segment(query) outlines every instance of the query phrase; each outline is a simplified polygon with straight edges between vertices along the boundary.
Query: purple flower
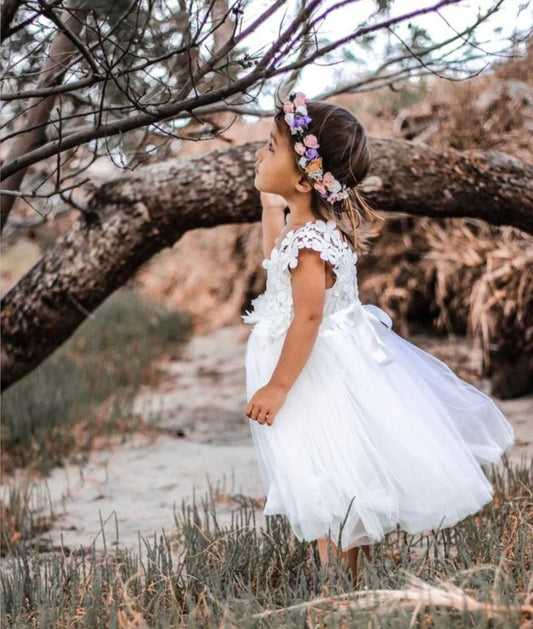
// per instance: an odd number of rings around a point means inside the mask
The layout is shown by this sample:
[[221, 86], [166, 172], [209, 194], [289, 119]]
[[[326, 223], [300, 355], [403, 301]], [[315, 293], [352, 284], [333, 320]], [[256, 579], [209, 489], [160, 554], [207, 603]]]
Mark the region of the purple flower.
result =
[[307, 148], [305, 151], [305, 156], [309, 159], [313, 159], [317, 157], [318, 157], [318, 151], [314, 148]]
[[294, 116], [294, 125], [292, 126], [300, 127], [304, 127], [308, 125], [310, 123], [312, 119], [308, 116], [304, 116], [296, 114]]

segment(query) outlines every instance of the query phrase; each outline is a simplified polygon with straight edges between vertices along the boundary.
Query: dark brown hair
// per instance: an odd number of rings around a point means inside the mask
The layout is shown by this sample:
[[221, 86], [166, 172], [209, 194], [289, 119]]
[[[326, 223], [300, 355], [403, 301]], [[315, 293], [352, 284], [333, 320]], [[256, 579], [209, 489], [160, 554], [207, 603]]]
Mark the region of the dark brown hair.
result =
[[[368, 248], [367, 238], [360, 229], [364, 219], [372, 222], [385, 220], [369, 206], [357, 188], [363, 181], [371, 167], [372, 156], [364, 127], [354, 115], [345, 109], [336, 105], [320, 101], [309, 101], [306, 106], [312, 120], [306, 131], [316, 136], [319, 144], [318, 152], [322, 160], [324, 171], [329, 171], [341, 184], [345, 184], [349, 189], [349, 196], [330, 205], [314, 188], [312, 192], [312, 212], [317, 219], [334, 220], [345, 235], [353, 249], [358, 252], [366, 252]], [[300, 157], [294, 148], [289, 128], [284, 119], [283, 106], [280, 106], [274, 118], [279, 132], [289, 139], [289, 146], [297, 164]], [[298, 166], [304, 177], [308, 175]]]

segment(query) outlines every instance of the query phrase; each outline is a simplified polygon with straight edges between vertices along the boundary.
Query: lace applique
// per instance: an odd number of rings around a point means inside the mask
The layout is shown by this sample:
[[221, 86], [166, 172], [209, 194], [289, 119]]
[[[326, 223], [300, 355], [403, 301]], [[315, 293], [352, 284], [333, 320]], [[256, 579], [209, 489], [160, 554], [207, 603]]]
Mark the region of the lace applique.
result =
[[319, 220], [313, 223], [309, 223], [294, 232], [294, 236], [288, 240], [286, 262], [291, 269], [296, 268], [298, 261], [298, 254], [300, 250], [304, 248], [311, 249], [320, 253], [320, 258], [330, 263], [335, 267], [342, 256], [344, 250], [349, 248], [347, 244], [343, 239], [334, 221], [326, 222]]
[[331, 313], [359, 301], [357, 286], [356, 266], [357, 254], [351, 250], [339, 231], [334, 221], [317, 220], [287, 233], [278, 247], [273, 249], [270, 258], [264, 260], [262, 264], [267, 270], [267, 283], [265, 292], [252, 301], [252, 309], [242, 316], [243, 322], [255, 325], [254, 331], [266, 337], [282, 335], [288, 328], [293, 316], [293, 306], [290, 270], [297, 267], [299, 250], [306, 248], [319, 252], [321, 259], [331, 263], [336, 277], [335, 284], [326, 291], [333, 294], [326, 301], [332, 299], [334, 303], [325, 303]]

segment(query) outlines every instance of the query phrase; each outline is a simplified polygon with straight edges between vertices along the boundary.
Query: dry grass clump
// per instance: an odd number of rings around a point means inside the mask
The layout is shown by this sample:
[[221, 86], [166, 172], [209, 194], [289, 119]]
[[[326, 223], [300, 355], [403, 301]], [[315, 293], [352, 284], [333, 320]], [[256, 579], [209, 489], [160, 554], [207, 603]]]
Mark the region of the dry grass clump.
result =
[[439, 313], [435, 321], [436, 329], [444, 329], [449, 333], [454, 332], [454, 326], [466, 324], [466, 335], [482, 350], [482, 375], [492, 376], [492, 393], [504, 398], [519, 395], [528, 391], [528, 380], [533, 371], [533, 239], [515, 228], [509, 227], [495, 228], [479, 222], [448, 219], [446, 228], [436, 222], [428, 222], [425, 231], [430, 249], [422, 258], [422, 264], [432, 266], [434, 276], [434, 300]]
[[516, 156], [528, 162], [531, 158], [531, 150], [528, 142], [523, 133], [533, 122], [532, 108], [533, 104], [533, 87], [512, 80], [506, 83], [496, 83], [493, 79], [482, 92], [475, 84], [469, 83], [463, 84], [454, 90], [453, 97], [441, 111], [438, 132], [433, 135], [430, 142], [432, 146], [451, 147], [460, 150], [476, 149], [487, 150], [499, 150]]
[[523, 58], [507, 61], [495, 67], [493, 71], [464, 81], [453, 82], [433, 77], [420, 83], [425, 97], [397, 113], [392, 129], [394, 135], [413, 141], [426, 143], [436, 148], [454, 148], [458, 150], [499, 150], [531, 163], [533, 159], [530, 137], [533, 131], [533, 38]]
[[[261, 619], [296, 611], [305, 611], [312, 614], [314, 627], [325, 618], [323, 608], [333, 607], [337, 616], [342, 619], [351, 609], [360, 612], [367, 609], [382, 614], [389, 613], [395, 608], [414, 609], [410, 619], [416, 617], [416, 611], [433, 606], [453, 610], [464, 610], [472, 613], [480, 611], [490, 624], [493, 620], [502, 624], [508, 619], [510, 610], [508, 606], [492, 602], [482, 602], [474, 599], [458, 586], [445, 582], [433, 585], [427, 583], [404, 570], [409, 586], [399, 590], [384, 590], [362, 591], [333, 596], [322, 597], [284, 609], [276, 610], [268, 610], [251, 616], [255, 619]], [[516, 608], [520, 615], [526, 622], [533, 617], [533, 595], [530, 595], [524, 604]], [[426, 622], [432, 616], [426, 616]]]
[[109, 551], [103, 530], [104, 555], [97, 554], [94, 545], [73, 554], [58, 553], [41, 556], [30, 544], [18, 548], [3, 575], [0, 605], [2, 627], [73, 627], [86, 628], [176, 627], [219, 628], [316, 627], [338, 629], [349, 627], [431, 627], [437, 629], [487, 627], [506, 629], [524, 629], [533, 618], [533, 579], [531, 575], [533, 539], [533, 461], [512, 463], [504, 456], [501, 466], [485, 467], [494, 488], [494, 500], [476, 514], [447, 529], [429, 531], [415, 535], [394, 531], [374, 547], [369, 560], [361, 552], [362, 586], [354, 592], [350, 574], [333, 557], [328, 570], [320, 566], [315, 543], [298, 542], [282, 516], [267, 517], [265, 528], [256, 526], [254, 500], [232, 497], [238, 505], [229, 524], [222, 524], [217, 517], [217, 498], [225, 495], [217, 492], [174, 513], [176, 529], [170, 536], [164, 532], [152, 542], [139, 539], [139, 554], [120, 549]]
[[397, 315], [397, 330], [404, 335], [432, 326], [436, 331], [451, 334], [466, 334], [472, 343], [480, 345], [483, 355], [483, 376], [492, 374], [496, 362], [505, 361], [511, 371], [514, 364], [521, 364], [527, 376], [533, 367], [523, 363], [533, 352], [533, 239], [516, 228], [491, 226], [479, 220], [453, 218], [436, 220], [426, 217], [392, 218], [384, 225], [381, 237], [368, 258], [360, 260], [361, 291], [366, 299], [379, 301], [380, 306]]
[[533, 85], [533, 36], [526, 42], [526, 53], [524, 58], [512, 59], [508, 60], [504, 59], [501, 63], [493, 65], [493, 75], [499, 80], [517, 79]]
[[[447, 219], [445, 227], [436, 221], [423, 220], [421, 226], [427, 238], [429, 249], [421, 258], [424, 263], [429, 263], [435, 272], [435, 300], [440, 310], [436, 323], [437, 328], [452, 332], [450, 309], [459, 314], [459, 319], [468, 323], [468, 330], [472, 338], [482, 329], [488, 329], [488, 314], [498, 307], [500, 311], [497, 327], [501, 328], [504, 321], [511, 319], [515, 323], [527, 327], [525, 336], [530, 338], [533, 333], [533, 322], [528, 317], [533, 298], [533, 275], [530, 271], [533, 257], [532, 239], [515, 228], [509, 227], [495, 228], [480, 222]], [[490, 337], [484, 336], [483, 340], [487, 345]]]

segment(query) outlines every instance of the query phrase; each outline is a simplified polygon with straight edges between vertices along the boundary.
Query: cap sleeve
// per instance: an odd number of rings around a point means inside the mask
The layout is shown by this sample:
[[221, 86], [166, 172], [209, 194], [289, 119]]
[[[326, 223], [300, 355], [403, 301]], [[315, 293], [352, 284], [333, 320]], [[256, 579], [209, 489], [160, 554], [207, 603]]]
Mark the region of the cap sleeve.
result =
[[284, 257], [284, 266], [290, 270], [295, 268], [298, 264], [299, 254], [302, 249], [308, 249], [318, 252], [323, 260], [329, 262], [336, 268], [339, 256], [343, 244], [343, 240], [335, 222], [331, 220], [327, 222], [318, 219], [317, 221], [308, 223], [295, 231], [293, 235], [287, 243], [286, 254]]

